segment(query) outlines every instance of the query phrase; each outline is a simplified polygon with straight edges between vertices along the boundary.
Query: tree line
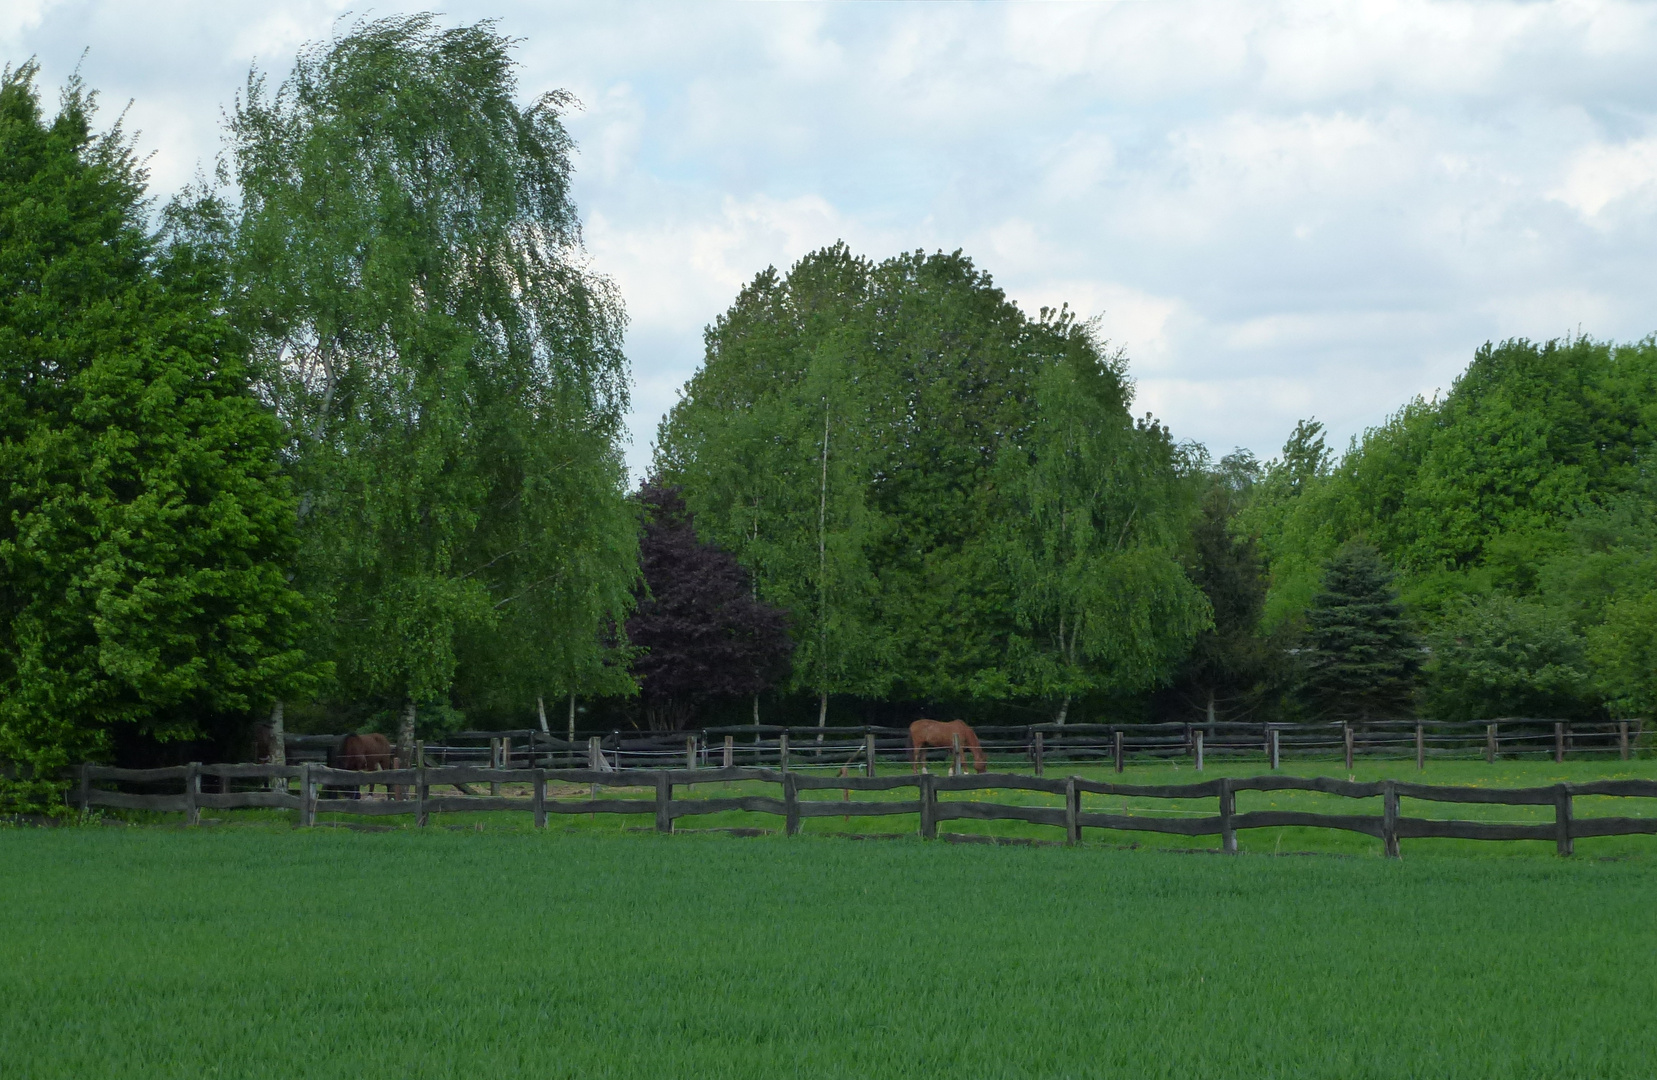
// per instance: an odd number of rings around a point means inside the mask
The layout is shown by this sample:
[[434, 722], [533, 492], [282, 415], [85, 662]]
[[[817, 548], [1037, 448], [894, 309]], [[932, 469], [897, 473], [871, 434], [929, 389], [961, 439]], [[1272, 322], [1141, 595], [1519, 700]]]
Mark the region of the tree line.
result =
[[900, 722], [924, 712], [1027, 722], [1540, 715], [1574, 718], [1648, 713], [1657, 699], [1651, 406], [1657, 344], [1571, 340], [1486, 346], [1443, 398], [1413, 401], [1336, 457], [1317, 421], [1302, 422], [1270, 462], [1241, 450], [1217, 459], [1135, 410], [1127, 357], [1066, 309], [1024, 313], [962, 252], [864, 258], [840, 243], [757, 275], [705, 332], [705, 359], [658, 430], [649, 478], [630, 491], [620, 441], [628, 394], [622, 298], [583, 257], [561, 93], [520, 103], [510, 43], [490, 22], [448, 30], [420, 14], [365, 22], [306, 50], [276, 86], [255, 69], [230, 113], [216, 175], [156, 207], [126, 134], [94, 131], [95, 94], [71, 80], [49, 119], [30, 62], [0, 78], [0, 796], [14, 809], [48, 803], [65, 765], [207, 739], [230, 748], [258, 721], [310, 730], [384, 729], [402, 744], [465, 726], [573, 722], [667, 730], [714, 721]]

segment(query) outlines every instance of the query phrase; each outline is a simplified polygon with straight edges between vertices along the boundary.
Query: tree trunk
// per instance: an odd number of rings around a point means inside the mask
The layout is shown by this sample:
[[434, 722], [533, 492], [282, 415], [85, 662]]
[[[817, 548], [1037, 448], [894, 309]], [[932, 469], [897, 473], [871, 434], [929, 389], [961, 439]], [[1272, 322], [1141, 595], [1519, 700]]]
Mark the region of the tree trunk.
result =
[[1214, 691], [1210, 688], [1206, 707], [1207, 737], [1212, 743], [1215, 733], [1216, 713]]
[[757, 692], [753, 697], [753, 706], [752, 710], [753, 718], [753, 724], [757, 727], [760, 722], [760, 696]]
[[538, 696], [537, 701], [537, 705], [540, 727], [543, 733], [551, 735], [549, 727], [543, 698]]
[[569, 696], [568, 707], [568, 741], [574, 743], [575, 739], [576, 723], [576, 694], [572, 691]]
[[1055, 724], [1061, 726], [1065, 724], [1067, 719], [1069, 707], [1072, 699], [1071, 694], [1066, 693], [1061, 704], [1061, 707], [1055, 719]]
[[[271, 743], [269, 764], [281, 766], [285, 765], [285, 736], [284, 703], [280, 698], [274, 703], [270, 717]], [[286, 791], [288, 787], [287, 778], [273, 777], [269, 786], [273, 789]]]
[[[819, 729], [826, 726], [828, 666], [827, 651], [827, 598], [828, 592], [826, 574], [826, 490], [830, 427], [829, 411], [825, 399], [825, 418], [822, 454], [818, 540], [819, 544], [819, 664], [821, 676], [820, 691]], [[820, 745], [823, 737], [820, 731], [817, 740]]]
[[412, 764], [413, 756], [417, 708], [411, 697], [406, 702], [399, 730], [398, 745], [398, 755], [403, 763]]

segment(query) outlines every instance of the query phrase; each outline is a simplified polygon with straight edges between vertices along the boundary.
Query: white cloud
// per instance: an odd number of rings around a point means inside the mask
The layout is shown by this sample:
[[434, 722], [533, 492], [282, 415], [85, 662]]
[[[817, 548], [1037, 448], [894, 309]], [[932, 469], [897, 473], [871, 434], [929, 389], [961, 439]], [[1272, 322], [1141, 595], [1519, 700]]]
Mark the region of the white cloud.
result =
[[1613, 145], [1595, 144], [1582, 149], [1573, 160], [1561, 184], [1550, 193], [1551, 197], [1573, 208], [1586, 219], [1600, 224], [1603, 211], [1615, 204], [1638, 201], [1646, 211], [1657, 194], [1657, 136]]

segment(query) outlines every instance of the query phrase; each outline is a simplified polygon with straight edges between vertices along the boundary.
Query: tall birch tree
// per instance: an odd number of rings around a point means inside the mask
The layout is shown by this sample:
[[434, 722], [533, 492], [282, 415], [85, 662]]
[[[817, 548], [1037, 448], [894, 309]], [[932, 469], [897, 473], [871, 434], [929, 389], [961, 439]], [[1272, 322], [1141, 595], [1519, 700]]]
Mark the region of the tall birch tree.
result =
[[576, 210], [569, 196], [571, 142], [560, 118], [572, 99], [553, 92], [519, 104], [511, 43], [488, 22], [444, 30], [427, 14], [360, 22], [341, 37], [303, 50], [291, 75], [274, 91], [256, 70], [231, 119], [229, 164], [241, 194], [233, 225], [234, 307], [255, 343], [264, 389], [286, 427], [288, 464], [299, 493], [303, 547], [298, 580], [330, 616], [320, 650], [336, 659], [342, 694], [374, 697], [400, 708], [399, 743], [412, 743], [418, 707], [449, 697], [465, 660], [510, 660], [527, 710], [540, 694], [575, 691], [601, 673], [601, 627], [625, 614], [636, 569], [636, 519], [627, 506], [619, 439], [627, 398], [622, 306], [609, 282], [585, 269]]

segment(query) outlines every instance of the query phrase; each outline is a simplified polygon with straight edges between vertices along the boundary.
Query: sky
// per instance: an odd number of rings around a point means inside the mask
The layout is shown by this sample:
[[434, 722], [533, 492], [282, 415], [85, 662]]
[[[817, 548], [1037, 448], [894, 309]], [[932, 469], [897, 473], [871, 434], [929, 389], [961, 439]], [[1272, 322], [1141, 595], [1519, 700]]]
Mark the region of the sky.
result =
[[[1128, 355], [1137, 404], [1218, 456], [1240, 446], [1270, 458], [1300, 418], [1324, 421], [1338, 447], [1416, 396], [1445, 391], [1482, 343], [1514, 337], [1637, 340], [1657, 328], [1657, 4], [1606, 2], [1064, 2], [514, 2], [431, 4], [447, 26], [490, 18], [519, 42], [522, 97], [565, 88], [583, 103], [567, 120], [578, 145], [575, 191], [592, 268], [617, 282], [630, 314], [627, 348], [634, 379], [629, 462], [637, 476], [647, 467], [656, 424], [702, 359], [702, 332], [755, 274], [840, 239], [874, 259], [909, 250], [963, 250], [1027, 311], [1068, 303]], [[223, 117], [253, 65], [279, 81], [304, 43], [324, 40], [357, 18], [420, 9], [296, 0], [0, 0], [0, 58], [39, 61], [48, 90], [78, 68], [112, 120], [124, 106], [161, 198], [213, 168]]]

